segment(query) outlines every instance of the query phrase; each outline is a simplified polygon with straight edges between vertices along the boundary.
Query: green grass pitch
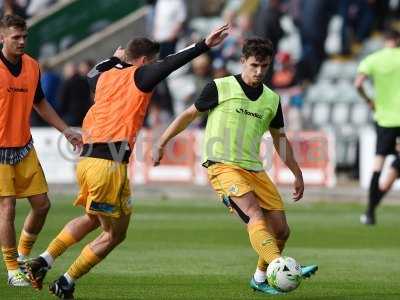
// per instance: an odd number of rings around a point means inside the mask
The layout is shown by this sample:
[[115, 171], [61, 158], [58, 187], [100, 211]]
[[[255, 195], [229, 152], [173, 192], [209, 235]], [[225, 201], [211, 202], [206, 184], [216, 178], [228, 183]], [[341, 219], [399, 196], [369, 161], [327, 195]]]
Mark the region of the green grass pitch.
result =
[[[196, 199], [176, 201], [138, 199], [135, 204], [135, 211], [125, 242], [118, 247], [99, 265], [78, 281], [75, 294], [76, 299], [260, 299], [272, 297], [254, 292], [248, 287], [248, 282], [255, 269], [257, 258], [249, 244], [247, 234], [239, 220], [229, 214], [223, 205], [211, 199]], [[378, 226], [366, 227], [359, 224], [358, 217], [364, 206], [357, 204], [307, 203], [287, 204], [287, 214], [292, 233], [285, 251], [286, 255], [294, 257], [302, 264], [317, 263], [321, 269], [312, 279], [303, 281], [300, 287], [292, 293], [277, 297], [284, 299], [372, 299], [400, 299], [400, 206], [383, 206], [379, 211]], [[88, 238], [72, 248], [57, 260], [45, 279], [45, 288], [40, 292], [27, 288], [9, 288], [6, 283], [6, 273], [3, 263], [0, 270], [0, 299], [57, 299], [47, 292], [47, 284], [65, 271], [87, 241], [94, 238], [92, 233]], [[33, 250], [33, 256], [41, 253], [66, 222], [81, 213], [81, 209], [72, 207], [70, 199], [56, 197], [44, 228]], [[18, 200], [16, 224], [19, 230], [28, 208], [27, 200]]]

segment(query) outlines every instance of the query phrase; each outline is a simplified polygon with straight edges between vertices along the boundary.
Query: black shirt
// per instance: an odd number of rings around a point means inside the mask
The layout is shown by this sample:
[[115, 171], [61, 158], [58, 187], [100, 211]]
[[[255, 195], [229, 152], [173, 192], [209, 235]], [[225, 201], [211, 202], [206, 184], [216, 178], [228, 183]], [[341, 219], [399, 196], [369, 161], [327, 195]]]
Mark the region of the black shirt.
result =
[[[154, 63], [144, 65], [138, 68], [134, 76], [134, 81], [137, 87], [143, 92], [151, 92], [155, 87], [159, 83], [163, 80], [170, 74], [184, 65], [196, 57], [209, 50], [209, 48], [206, 44], [204, 39], [202, 41], [186, 48], [174, 54], [168, 56], [163, 59]], [[90, 88], [94, 93], [96, 86], [100, 74], [115, 67], [120, 69], [132, 66], [124, 62], [121, 62], [119, 58], [115, 57], [112, 57], [98, 64], [87, 74]]]
[[[0, 58], [9, 71], [14, 77], [18, 77], [20, 74], [22, 70], [22, 59], [20, 58], [16, 64], [14, 64], [8, 61], [3, 54], [1, 50], [0, 52]], [[42, 100], [44, 99], [44, 94], [41, 86], [40, 79], [40, 72], [39, 74], [39, 78], [35, 92], [34, 103], [37, 104]]]
[[[212, 81], [206, 85], [203, 90], [199, 97], [196, 101], [194, 105], [198, 111], [203, 112], [210, 110], [214, 108], [218, 105], [218, 92], [217, 87], [214, 81]], [[234, 76], [239, 83], [243, 91], [248, 98], [252, 101], [257, 100], [261, 95], [263, 91], [263, 86], [261, 83], [258, 87], [253, 87], [246, 84], [243, 80], [240, 74]], [[276, 113], [270, 124], [271, 128], [279, 129], [284, 127], [284, 122], [282, 110], [280, 101]]]

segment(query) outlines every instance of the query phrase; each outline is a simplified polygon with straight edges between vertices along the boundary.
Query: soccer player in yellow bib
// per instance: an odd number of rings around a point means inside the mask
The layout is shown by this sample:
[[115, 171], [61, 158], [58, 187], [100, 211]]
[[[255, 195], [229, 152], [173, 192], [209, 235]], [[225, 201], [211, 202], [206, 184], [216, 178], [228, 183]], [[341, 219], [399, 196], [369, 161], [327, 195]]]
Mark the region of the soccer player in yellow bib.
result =
[[[259, 256], [256, 272], [249, 283], [252, 289], [269, 294], [276, 294], [280, 293], [266, 283], [266, 271], [268, 263], [276, 258], [280, 257], [290, 233], [286, 219], [282, 200], [275, 186], [266, 173], [259, 157], [260, 143], [265, 132], [269, 130], [276, 150], [295, 176], [293, 199], [297, 201], [303, 197], [304, 185], [301, 171], [293, 155], [292, 149], [283, 129], [283, 119], [279, 95], [262, 83], [273, 58], [273, 47], [270, 41], [252, 37], [244, 43], [241, 61], [243, 69], [241, 74], [216, 79], [206, 85], [197, 101], [174, 120], [161, 137], [153, 156], [154, 165], [158, 165], [163, 155], [164, 149], [169, 140], [181, 132], [201, 113], [208, 112], [208, 117], [203, 144], [203, 166], [207, 167], [209, 180], [212, 186], [224, 203], [242, 219], [246, 226], [252, 246]], [[316, 272], [317, 266], [302, 267], [303, 277], [308, 277]]]

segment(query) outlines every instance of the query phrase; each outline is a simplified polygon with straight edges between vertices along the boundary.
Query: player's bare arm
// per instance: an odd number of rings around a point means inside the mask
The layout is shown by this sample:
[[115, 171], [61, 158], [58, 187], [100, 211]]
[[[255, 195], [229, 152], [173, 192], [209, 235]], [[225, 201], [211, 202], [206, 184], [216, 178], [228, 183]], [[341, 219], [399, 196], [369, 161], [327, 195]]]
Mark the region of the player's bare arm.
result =
[[372, 100], [367, 94], [363, 86], [363, 83], [368, 79], [367, 75], [360, 73], [356, 76], [355, 82], [354, 80], [354, 85], [356, 88], [359, 94], [366, 102], [370, 108], [371, 110], [375, 110], [373, 98]]
[[168, 127], [164, 132], [155, 147], [153, 154], [153, 165], [156, 166], [160, 164], [160, 160], [162, 159], [163, 155], [164, 148], [169, 141], [174, 137], [187, 128], [195, 118], [201, 114], [194, 105], [192, 105], [178, 116]]
[[75, 131], [68, 126], [58, 115], [52, 107], [47, 101], [48, 100], [43, 99], [43, 100], [36, 104], [34, 104], [34, 107], [37, 112], [43, 119], [62, 133], [73, 146], [74, 148], [79, 150], [83, 146], [81, 134]]
[[273, 140], [274, 146], [277, 152], [280, 157], [295, 176], [294, 189], [293, 195], [293, 200], [296, 201], [300, 200], [303, 196], [304, 190], [304, 183], [303, 179], [302, 172], [294, 156], [293, 150], [289, 141], [284, 131], [281, 129], [270, 128], [270, 132]]

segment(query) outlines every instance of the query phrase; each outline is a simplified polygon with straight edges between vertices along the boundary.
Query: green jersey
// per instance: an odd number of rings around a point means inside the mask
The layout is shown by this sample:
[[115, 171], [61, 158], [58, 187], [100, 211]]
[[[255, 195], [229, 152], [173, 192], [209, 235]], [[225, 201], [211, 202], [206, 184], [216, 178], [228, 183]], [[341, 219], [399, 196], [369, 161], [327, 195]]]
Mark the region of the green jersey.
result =
[[358, 72], [366, 75], [372, 78], [374, 84], [375, 96], [375, 109], [374, 118], [378, 125], [384, 127], [400, 127], [400, 48], [385, 48], [366, 57], [359, 65]]
[[269, 124], [276, 114], [279, 104], [279, 95], [274, 92], [264, 85], [262, 93], [258, 99], [253, 101], [247, 98], [239, 83], [234, 76], [230, 76], [214, 80], [218, 93], [218, 105], [209, 112], [205, 133], [203, 148], [203, 162], [212, 161], [221, 162], [238, 166], [248, 170], [259, 171], [263, 170], [263, 165], [259, 157], [260, 145], [264, 134], [269, 128]]

